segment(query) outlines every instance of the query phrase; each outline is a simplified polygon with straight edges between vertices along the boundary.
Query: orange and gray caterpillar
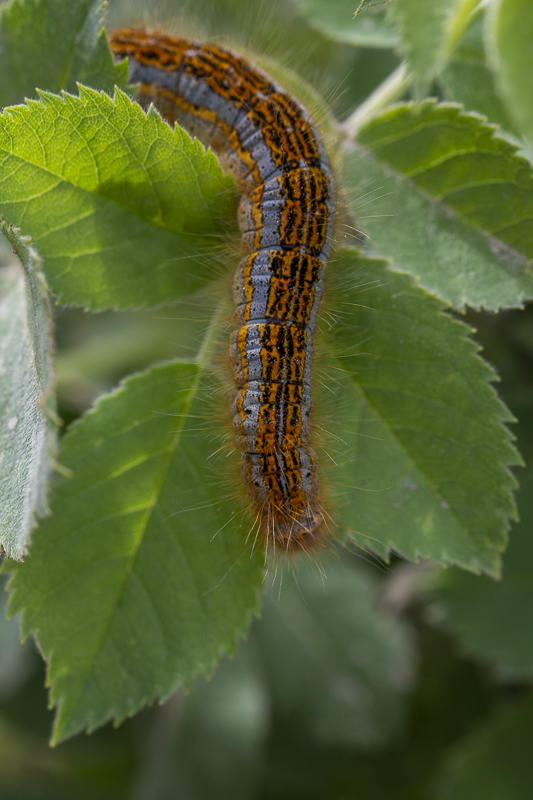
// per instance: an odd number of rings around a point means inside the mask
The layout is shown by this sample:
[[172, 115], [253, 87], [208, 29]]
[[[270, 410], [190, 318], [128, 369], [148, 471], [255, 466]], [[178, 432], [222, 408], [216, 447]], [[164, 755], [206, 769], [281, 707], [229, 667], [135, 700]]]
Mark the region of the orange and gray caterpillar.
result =
[[310, 445], [311, 373], [314, 329], [323, 289], [325, 268], [330, 253], [335, 211], [335, 188], [325, 148], [305, 109], [262, 71], [232, 51], [219, 46], [155, 33], [127, 29], [114, 32], [109, 39], [116, 58], [129, 57], [129, 81], [141, 84], [139, 100], [144, 106], [152, 101], [169, 122], [177, 122], [217, 153], [223, 166], [233, 174], [242, 192], [239, 210], [239, 225], [247, 255], [241, 262], [234, 276], [235, 327], [231, 343], [235, 388], [232, 406], [233, 424], [242, 459], [242, 474], [268, 544], [277, 552], [307, 551], [322, 540], [326, 521], [318, 493], [317, 458]]

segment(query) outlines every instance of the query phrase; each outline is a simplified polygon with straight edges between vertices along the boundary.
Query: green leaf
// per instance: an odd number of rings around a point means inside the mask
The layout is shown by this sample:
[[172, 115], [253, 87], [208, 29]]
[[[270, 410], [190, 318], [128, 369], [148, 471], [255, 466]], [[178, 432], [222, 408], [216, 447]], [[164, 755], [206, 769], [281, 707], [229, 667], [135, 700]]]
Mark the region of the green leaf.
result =
[[433, 78], [440, 72], [449, 54], [456, 34], [454, 24], [462, 6], [465, 5], [465, 0], [426, 0], [422, 3], [418, 0], [397, 0], [389, 5], [390, 19], [395, 23], [400, 35], [400, 51], [406, 60], [415, 78], [419, 99], [426, 94]]
[[442, 564], [454, 563], [468, 570], [498, 575], [510, 517], [515, 516], [512, 492], [515, 482], [506, 465], [520, 463], [504, 423], [512, 418], [489, 384], [497, 376], [477, 354], [478, 346], [468, 338], [469, 328], [443, 313], [443, 304], [412, 284], [411, 278], [386, 270], [384, 263], [345, 251], [335, 263], [335, 271], [344, 281], [337, 319], [330, 333], [338, 368], [326, 381], [336, 396], [332, 429], [339, 441], [330, 454], [338, 464], [329, 478], [333, 520], [350, 533], [357, 543], [386, 558], [390, 549], [409, 559], [429, 558]]
[[178, 128], [172, 131], [154, 110], [146, 113], [118, 89], [113, 100], [104, 94], [80, 86], [80, 97], [41, 93], [41, 101], [7, 109], [0, 117], [0, 213], [32, 235], [43, 257], [50, 288], [62, 302], [83, 305], [93, 309], [156, 305], [194, 291], [213, 275], [213, 264], [206, 264], [201, 254], [219, 244], [228, 207], [227, 193], [234, 181], [223, 173], [215, 156]]
[[40, 270], [41, 260], [31, 245], [31, 240], [2, 221], [0, 230], [10, 243], [22, 266], [22, 271], [15, 266], [0, 270], [0, 498], [0, 545], [11, 558], [21, 559], [26, 551], [37, 516], [47, 513], [47, 482], [56, 447], [54, 376], [52, 364], [52, 320], [46, 284]]
[[[258, 555], [251, 560], [243, 539], [249, 525], [218, 476], [216, 465], [206, 468], [215, 445], [206, 438], [205, 381], [195, 365], [168, 364], [128, 380], [119, 391], [101, 400], [65, 437], [60, 460], [75, 476], [59, 484], [53, 505], [54, 516], [42, 524], [27, 562], [14, 568], [12, 611], [21, 611], [23, 634], [34, 633], [48, 662], [51, 702], [59, 706], [54, 741], [112, 719], [119, 721], [159, 695], [165, 699], [180, 680], [188, 684], [198, 671], [208, 671], [223, 649], [232, 649], [237, 634], [245, 631], [262, 575]], [[505, 516], [512, 513], [511, 479], [501, 463], [516, 457], [500, 421], [507, 415], [485, 383], [493, 374], [475, 355], [475, 345], [465, 338], [465, 326], [440, 314], [441, 304], [411, 285], [408, 277], [386, 271], [382, 263], [346, 253], [335, 269], [362, 283], [375, 282], [362, 304], [359, 289], [345, 290], [333, 336], [340, 372], [333, 384], [343, 402], [336, 401], [334, 433], [342, 438], [345, 458], [332, 473], [332, 487], [364, 487], [332, 499], [332, 513], [339, 511], [339, 529], [355, 520], [362, 534], [353, 538], [384, 556], [391, 547], [411, 558], [428, 557], [495, 572], [504, 540]], [[354, 332], [365, 343], [362, 355], [354, 354]]]
[[504, 709], [486, 720], [484, 725], [456, 744], [446, 760], [435, 796], [436, 800], [525, 800], [533, 795], [533, 774], [531, 768], [531, 753], [533, 749], [533, 696], [531, 692], [523, 701]]
[[494, 0], [491, 7], [492, 12], [487, 15], [487, 31], [488, 51], [494, 65], [501, 96], [517, 126], [529, 143], [533, 145], [533, 92], [530, 77], [533, 72], [533, 6], [529, 0]]
[[385, 19], [385, 7], [383, 3], [367, 6], [364, 13], [354, 16], [347, 0], [333, 0], [325, 4], [320, 0], [298, 0], [299, 7], [308, 20], [310, 25], [315, 28], [322, 34], [327, 36], [335, 41], [345, 42], [362, 47], [388, 48], [396, 45], [398, 39], [392, 27]]
[[289, 719], [303, 729], [312, 740], [333, 746], [369, 748], [382, 746], [399, 732], [404, 721], [403, 696], [409, 687], [413, 668], [412, 640], [406, 627], [377, 609], [378, 595], [376, 580], [363, 569], [331, 560], [322, 566], [325, 575], [322, 580], [315, 565], [295, 564], [295, 575], [283, 575], [281, 588], [273, 590], [264, 602], [261, 623], [255, 627], [251, 645], [256, 647], [255, 658], [262, 667], [277, 716]]
[[521, 523], [513, 528], [504, 562], [503, 581], [496, 583], [483, 577], [475, 578], [454, 570], [441, 576], [436, 584], [435, 593], [440, 620], [443, 616], [445, 625], [458, 639], [463, 650], [468, 654], [489, 662], [495, 662], [508, 674], [518, 679], [533, 677], [533, 637], [530, 630], [533, 611], [533, 545], [531, 533], [533, 525], [533, 504], [531, 500], [533, 489], [533, 477], [530, 471], [526, 479], [522, 478], [519, 498], [519, 508]]
[[488, 118], [490, 122], [499, 124], [506, 132], [513, 132], [513, 126], [506, 111], [495, 90], [492, 73], [483, 60], [463, 50], [450, 60], [441, 75], [440, 82], [444, 89], [446, 99], [463, 105], [467, 111], [474, 111]]
[[395, 23], [400, 35], [400, 50], [413, 74], [415, 81], [415, 87], [419, 100], [428, 92], [432, 81], [440, 73], [471, 20], [480, 0], [427, 0], [423, 3], [413, 0], [395, 0], [389, 7], [391, 21]]
[[462, 39], [439, 77], [439, 82], [443, 87], [447, 99], [464, 105], [466, 110], [479, 112], [492, 122], [501, 125], [505, 131], [513, 132], [513, 125], [496, 91], [493, 73], [487, 64], [483, 38], [484, 14], [478, 13], [472, 21]]
[[523, 315], [509, 326], [510, 334], [504, 334], [505, 323], [491, 330], [492, 350], [491, 357], [499, 362], [504, 373], [504, 389], [520, 420], [519, 432], [521, 448], [527, 465], [520, 477], [520, 489], [517, 497], [520, 522], [511, 529], [510, 543], [504, 559], [502, 580], [498, 583], [481, 578], [475, 579], [452, 570], [438, 577], [433, 587], [435, 620], [438, 624], [443, 624], [457, 639], [462, 650], [471, 656], [496, 665], [498, 671], [513, 680], [529, 680], [533, 674], [533, 643], [530, 631], [533, 608], [533, 544], [531, 534], [533, 523], [533, 388], [521, 361], [513, 358], [510, 343], [519, 342], [519, 352], [528, 352], [531, 347], [531, 333], [527, 319]]
[[0, 89], [0, 107], [21, 102], [24, 97], [36, 97], [36, 87], [54, 92], [64, 89], [75, 90], [77, 81], [110, 92], [116, 84], [126, 89], [128, 80], [126, 64], [115, 65], [102, 25], [106, 4], [100, 0], [79, 0], [67, 3], [63, 0], [11, 0], [0, 8], [0, 71], [2, 78]]
[[252, 612], [256, 611], [262, 572], [258, 550], [252, 558], [243, 540], [248, 529], [242, 523], [241, 505], [220, 481], [220, 470], [209, 459], [215, 448], [201, 424], [204, 373], [196, 366], [171, 362], [128, 379], [116, 392], [101, 399], [93, 410], [72, 427], [62, 442], [61, 461], [74, 475], [58, 485], [52, 505], [53, 517], [44, 521], [36, 535], [30, 558], [22, 565], [8, 564], [14, 571], [10, 611], [22, 611], [21, 624], [24, 637], [33, 633], [47, 662], [51, 704], [58, 706], [52, 741], [57, 742], [85, 728], [92, 730], [110, 719], [119, 722], [148, 702], [169, 697], [180, 681], [188, 686], [198, 672], [209, 673], [224, 650], [232, 652], [238, 635], [246, 632]]
[[[351, 210], [355, 216], [362, 211], [358, 224], [369, 237], [375, 249], [392, 260], [395, 268], [415, 275], [423, 286], [460, 309], [467, 305], [492, 309], [520, 306], [525, 299], [533, 297], [533, 169], [530, 163], [518, 155], [513, 144], [495, 134], [494, 128], [475, 115], [464, 113], [458, 106], [425, 102], [419, 105], [400, 104], [376, 117], [361, 130], [354, 150], [344, 153], [341, 169], [347, 191], [352, 194]], [[366, 198], [359, 209], [357, 197]]]

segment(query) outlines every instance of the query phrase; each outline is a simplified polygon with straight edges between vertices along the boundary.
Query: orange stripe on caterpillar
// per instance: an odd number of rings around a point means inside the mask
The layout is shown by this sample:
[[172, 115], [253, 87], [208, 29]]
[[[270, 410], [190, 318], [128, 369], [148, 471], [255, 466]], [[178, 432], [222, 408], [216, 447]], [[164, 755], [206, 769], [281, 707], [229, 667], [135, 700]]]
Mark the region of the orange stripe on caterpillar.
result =
[[117, 58], [129, 57], [130, 81], [141, 84], [139, 101], [145, 105], [152, 101], [169, 122], [178, 122], [218, 154], [224, 167], [232, 173], [243, 191], [238, 216], [243, 243], [249, 254], [240, 264], [234, 277], [235, 322], [237, 329], [231, 338], [231, 355], [234, 366], [235, 392], [232, 407], [236, 439], [241, 451], [243, 479], [261, 520], [261, 529], [274, 549], [290, 552], [311, 547], [322, 540], [325, 518], [318, 497], [317, 459], [311, 447], [311, 369], [315, 322], [323, 290], [325, 268], [330, 252], [335, 210], [335, 189], [325, 148], [305, 109], [267, 75], [234, 52], [219, 46], [142, 31], [120, 30], [113, 33], [109, 40]]

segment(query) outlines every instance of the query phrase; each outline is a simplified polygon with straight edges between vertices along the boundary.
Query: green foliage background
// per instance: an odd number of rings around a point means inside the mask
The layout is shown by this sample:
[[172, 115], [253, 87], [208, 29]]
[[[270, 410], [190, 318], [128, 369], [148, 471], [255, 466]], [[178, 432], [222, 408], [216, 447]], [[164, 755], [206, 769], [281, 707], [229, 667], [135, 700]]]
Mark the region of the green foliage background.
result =
[[[30, 643], [18, 645], [16, 617], [0, 624], [0, 766], [3, 797], [244, 798], [530, 798], [533, 787], [528, 764], [533, 722], [529, 684], [533, 669], [530, 468], [520, 475], [519, 512], [500, 574], [510, 521], [516, 518], [511, 467], [522, 463], [506, 426], [517, 416], [518, 445], [527, 462], [530, 452], [532, 245], [533, 170], [530, 162], [533, 100], [525, 66], [532, 60], [533, 11], [524, 0], [394, 0], [389, 4], [358, 3], [305, 0], [272, 3], [202, 0], [186, 15], [176, 2], [157, 5], [150, 24], [256, 51], [258, 60], [322, 119], [343, 188], [343, 206], [321, 334], [316, 400], [327, 436], [321, 457], [339, 541], [348, 533], [350, 546], [312, 570], [303, 562], [264, 575], [262, 553], [243, 544], [252, 524], [219, 476], [233, 469], [216, 430], [226, 388], [212, 367], [227, 346], [227, 239], [236, 238], [234, 184], [197, 142], [131, 102], [124, 65], [114, 65], [102, 28], [104, 8], [99, 0], [12, 0], [0, 6], [0, 200], [6, 246], [0, 252], [0, 488], [0, 539], [8, 557], [2, 571], [12, 573], [10, 608], [46, 659], [53, 744], [111, 721], [124, 724], [47, 749], [50, 727], [41, 664]], [[105, 27], [147, 22], [133, 3], [111, 0]], [[44, 516], [50, 471], [55, 471], [50, 516], [32, 533], [36, 515]], [[353, 217], [366, 238], [363, 252], [354, 249]], [[57, 455], [58, 415], [68, 427]], [[498, 399], [491, 363], [503, 378]], [[54, 345], [48, 287], [54, 302]]]

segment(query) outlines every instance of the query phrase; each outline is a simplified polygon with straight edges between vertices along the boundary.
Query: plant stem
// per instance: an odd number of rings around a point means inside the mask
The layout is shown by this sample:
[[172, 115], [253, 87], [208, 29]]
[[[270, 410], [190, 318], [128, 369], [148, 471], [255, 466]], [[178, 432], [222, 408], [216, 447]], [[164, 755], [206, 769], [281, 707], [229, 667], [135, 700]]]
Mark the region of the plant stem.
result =
[[196, 362], [200, 368], [200, 371], [204, 370], [210, 365], [212, 349], [217, 342], [220, 331], [220, 325], [222, 318], [227, 314], [227, 310], [222, 303], [222, 306], [219, 305], [210, 322], [196, 359]]
[[407, 67], [404, 61], [374, 91], [348, 118], [340, 127], [347, 139], [354, 139], [361, 127], [365, 124], [383, 108], [401, 97], [410, 84], [410, 79], [407, 72]]

